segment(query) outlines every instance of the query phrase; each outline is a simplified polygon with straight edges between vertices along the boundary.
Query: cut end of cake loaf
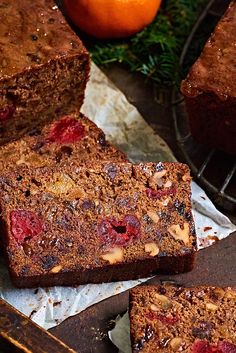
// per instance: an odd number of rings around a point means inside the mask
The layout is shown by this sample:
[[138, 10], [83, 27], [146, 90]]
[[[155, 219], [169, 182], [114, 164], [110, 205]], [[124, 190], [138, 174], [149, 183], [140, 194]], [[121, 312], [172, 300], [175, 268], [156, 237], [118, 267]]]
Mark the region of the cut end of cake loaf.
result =
[[40, 123], [52, 120], [62, 115], [68, 114], [79, 109], [83, 103], [85, 86], [89, 76], [90, 60], [88, 53], [79, 39], [69, 26], [53, 0], [38, 0], [34, 1], [26, 0], [17, 1], [7, 0], [0, 8], [1, 65], [0, 70], [0, 144], [16, 139]]
[[236, 37], [236, 1], [230, 3], [230, 5], [225, 14], [219, 22], [211, 36], [207, 42], [200, 56], [192, 67], [186, 79], [182, 81], [181, 87], [181, 91], [185, 98], [186, 107], [190, 125], [191, 132], [196, 141], [204, 145], [214, 148], [219, 149], [231, 154], [236, 154], [236, 141], [235, 137], [236, 131], [236, 87], [235, 83], [236, 79], [236, 67], [235, 63], [236, 49], [235, 45]]
[[20, 139], [0, 147], [0, 169], [2, 174], [8, 170], [13, 170], [17, 167], [39, 168], [44, 167], [73, 164], [83, 165], [91, 162], [91, 160], [108, 160], [125, 161], [126, 157], [124, 153], [118, 150], [107, 141], [105, 135], [102, 130], [98, 128], [95, 124], [81, 113], [75, 113], [63, 117], [53, 122], [32, 129]]
[[176, 352], [199, 353], [236, 353], [236, 347], [235, 325], [236, 315], [236, 292], [235, 288], [229, 288], [209, 287], [205, 286], [194, 288], [187, 288], [164, 285], [160, 286], [140, 286], [135, 288], [130, 291], [130, 306], [129, 310], [130, 318], [131, 332], [132, 352], [149, 353], [159, 352], [172, 353]]
[[81, 167], [73, 165], [57, 168], [24, 168], [4, 174], [0, 179], [1, 193], [2, 225], [4, 232], [3, 240], [12, 279], [17, 286], [23, 287], [78, 284], [83, 283], [96, 283], [139, 278], [155, 273], [177, 273], [192, 270], [196, 245], [196, 238], [191, 208], [190, 174], [187, 165], [176, 163], [153, 163], [134, 165], [130, 163], [98, 162], [88, 167]]

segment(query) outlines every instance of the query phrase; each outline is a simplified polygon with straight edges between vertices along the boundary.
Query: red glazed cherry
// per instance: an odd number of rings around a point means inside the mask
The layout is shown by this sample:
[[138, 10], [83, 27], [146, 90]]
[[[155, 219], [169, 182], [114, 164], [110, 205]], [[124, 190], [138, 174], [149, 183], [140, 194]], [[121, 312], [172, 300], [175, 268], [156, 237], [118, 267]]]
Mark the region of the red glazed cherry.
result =
[[166, 315], [154, 313], [155, 312], [149, 312], [145, 314], [145, 315], [148, 319], [152, 321], [154, 320], [158, 320], [162, 322], [163, 324], [168, 325], [175, 325], [179, 320], [178, 316], [175, 316], [170, 313]]
[[155, 199], [159, 199], [165, 196], [172, 195], [176, 194], [177, 190], [175, 188], [171, 188], [164, 190], [155, 190], [151, 188], [147, 188], [146, 191], [146, 195], [150, 198]]
[[157, 317], [159, 321], [161, 321], [163, 324], [168, 325], [175, 325], [179, 320], [178, 316], [173, 316], [175, 315], [169, 314], [165, 315], [159, 314]]
[[146, 318], [152, 321], [155, 320], [157, 320], [157, 314], [151, 311], [150, 311], [146, 313], [145, 316]]
[[192, 352], [193, 353], [212, 353], [218, 351], [214, 349], [213, 349], [209, 342], [205, 340], [198, 340], [196, 341], [195, 341], [191, 348]]
[[12, 118], [14, 113], [16, 109], [14, 106], [7, 106], [1, 109], [0, 110], [0, 122], [4, 122]]
[[210, 345], [210, 343], [208, 341], [204, 340], [199, 340], [195, 342], [192, 347], [192, 353], [236, 353], [236, 345], [228, 341], [225, 341], [219, 342], [218, 346]]
[[223, 341], [219, 343], [218, 348], [219, 352], [226, 353], [236, 353], [236, 345], [228, 341]]
[[83, 125], [77, 119], [70, 117], [66, 117], [54, 123], [49, 134], [48, 139], [51, 142], [55, 142], [59, 144], [68, 143], [72, 143], [76, 142], [80, 140], [84, 137], [85, 133], [85, 129]]
[[33, 238], [34, 237], [38, 235], [43, 229], [43, 224], [40, 218], [34, 213], [30, 211], [24, 210], [16, 210], [11, 212], [10, 216], [11, 226], [11, 231], [14, 237], [18, 242], [18, 243], [22, 243], [27, 239]]
[[109, 217], [102, 220], [98, 225], [98, 232], [104, 244], [114, 245], [125, 245], [132, 239], [136, 239], [140, 234], [140, 223], [136, 216], [132, 215], [127, 215], [121, 220], [116, 220], [115, 217]]

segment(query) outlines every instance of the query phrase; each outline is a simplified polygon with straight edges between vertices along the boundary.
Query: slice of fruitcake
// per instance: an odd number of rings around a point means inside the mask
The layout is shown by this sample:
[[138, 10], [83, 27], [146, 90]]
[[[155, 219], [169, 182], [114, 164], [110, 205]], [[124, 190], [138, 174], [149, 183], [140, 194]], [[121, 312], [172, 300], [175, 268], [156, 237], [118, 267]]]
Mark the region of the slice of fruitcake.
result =
[[156, 272], [175, 273], [192, 270], [196, 246], [196, 239], [191, 209], [189, 168], [185, 164], [173, 163], [151, 163], [134, 165], [130, 163], [98, 162], [88, 166], [69, 165], [50, 168], [22, 168], [3, 174], [0, 179], [0, 189], [2, 216], [3, 240], [12, 279], [17, 286], [22, 287], [81, 284], [133, 279], [146, 276]]
[[126, 161], [125, 154], [117, 149], [108, 142], [107, 142], [104, 134], [102, 130], [98, 128], [95, 124], [81, 113], [75, 113], [62, 118], [44, 126], [35, 128], [20, 139], [10, 143], [4, 146], [0, 147], [0, 168], [1, 172], [7, 169], [13, 169], [17, 166], [27, 166], [31, 168], [61, 165], [72, 163], [83, 164], [91, 161], [91, 159]]
[[169, 286], [142, 286], [134, 288], [130, 292], [130, 312], [131, 334], [132, 349], [133, 353], [137, 352], [148, 353], [160, 352], [161, 353], [185, 352], [190, 353], [236, 353], [236, 291], [232, 288], [204, 287], [188, 288]]

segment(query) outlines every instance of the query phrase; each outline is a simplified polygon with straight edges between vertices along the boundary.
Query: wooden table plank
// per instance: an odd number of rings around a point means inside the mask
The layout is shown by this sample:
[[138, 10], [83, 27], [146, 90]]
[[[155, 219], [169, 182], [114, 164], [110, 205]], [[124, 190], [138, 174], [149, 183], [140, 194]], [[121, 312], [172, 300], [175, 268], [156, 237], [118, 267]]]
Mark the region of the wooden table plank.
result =
[[16, 347], [18, 352], [33, 353], [75, 353], [75, 351], [71, 349], [65, 344], [51, 334], [41, 328], [32, 321], [18, 311], [7, 303], [4, 300], [0, 299], [0, 337], [2, 340], [2, 344], [0, 340], [0, 353], [1, 351], [1, 345], [6, 352], [7, 350], [6, 342], [9, 342], [10, 345]]

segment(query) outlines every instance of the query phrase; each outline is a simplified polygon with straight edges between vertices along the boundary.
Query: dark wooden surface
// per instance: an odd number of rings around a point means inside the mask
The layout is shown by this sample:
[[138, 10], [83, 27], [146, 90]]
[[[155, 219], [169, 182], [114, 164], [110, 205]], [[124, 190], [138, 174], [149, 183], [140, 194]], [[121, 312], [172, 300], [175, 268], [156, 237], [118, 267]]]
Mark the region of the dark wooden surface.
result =
[[49, 333], [38, 326], [29, 319], [14, 308], [1, 299], [0, 300], [0, 352], [7, 352], [10, 348], [12, 353], [22, 352], [33, 353], [75, 353], [75, 352], [58, 339], [54, 337]]

